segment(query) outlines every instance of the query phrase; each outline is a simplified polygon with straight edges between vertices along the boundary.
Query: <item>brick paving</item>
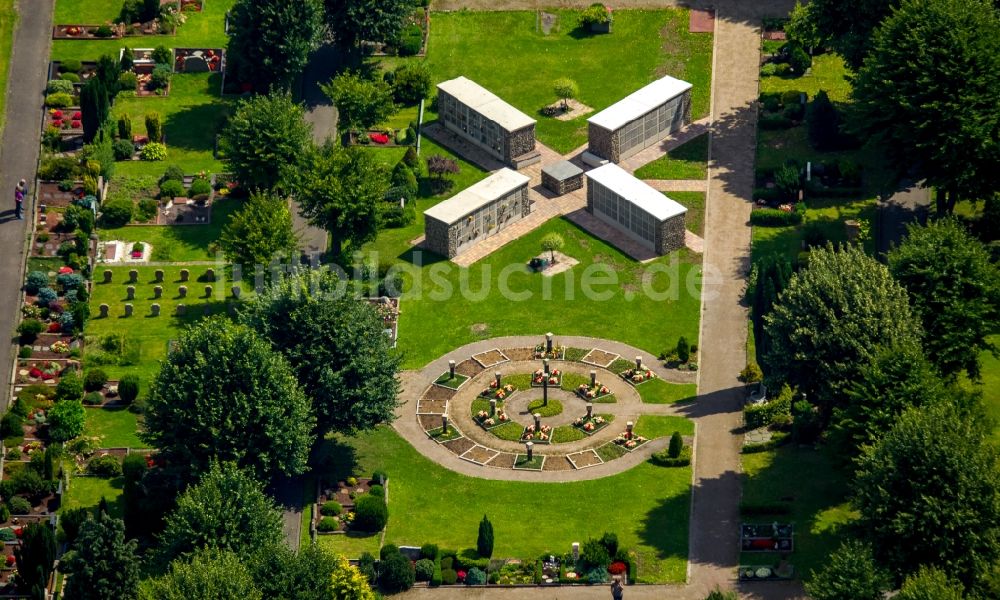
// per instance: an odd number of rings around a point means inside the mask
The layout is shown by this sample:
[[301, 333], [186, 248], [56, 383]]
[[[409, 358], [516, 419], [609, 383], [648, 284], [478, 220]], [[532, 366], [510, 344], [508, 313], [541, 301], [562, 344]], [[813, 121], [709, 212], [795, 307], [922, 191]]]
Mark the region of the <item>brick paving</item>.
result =
[[643, 180], [646, 184], [658, 191], [664, 192], [681, 191], [704, 192], [708, 191], [708, 180], [707, 179], [687, 180], [661, 180], [651, 179]]

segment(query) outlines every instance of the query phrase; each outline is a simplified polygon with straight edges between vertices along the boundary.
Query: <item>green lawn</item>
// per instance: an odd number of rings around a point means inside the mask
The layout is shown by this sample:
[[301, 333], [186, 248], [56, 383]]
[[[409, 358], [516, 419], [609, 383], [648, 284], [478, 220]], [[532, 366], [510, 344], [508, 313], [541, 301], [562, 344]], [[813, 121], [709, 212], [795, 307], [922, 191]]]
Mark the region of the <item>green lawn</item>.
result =
[[[789, 560], [794, 566], [799, 577], [808, 578], [809, 571], [820, 569], [829, 553], [838, 546], [844, 534], [844, 527], [856, 518], [846, 501], [847, 484], [842, 473], [834, 467], [829, 456], [820, 451], [799, 448], [789, 445], [770, 452], [743, 455], [743, 502], [749, 504], [777, 503], [789, 500], [791, 507], [791, 515], [769, 515], [744, 517], [745, 522], [793, 522], [795, 526], [795, 548]], [[768, 564], [777, 562], [779, 555], [771, 553], [742, 553], [741, 562], [745, 564]]]
[[[1000, 443], [1000, 359], [995, 358], [990, 352], [983, 352], [981, 356], [982, 366], [982, 384], [981, 389], [988, 414], [993, 418], [995, 427], [993, 439]], [[987, 339], [1000, 348], [1000, 335], [994, 335]]]
[[0, 0], [0, 133], [2, 133], [6, 117], [6, 94], [8, 82], [14, 32], [19, 16], [15, 4], [15, 0]]
[[96, 436], [101, 438], [101, 447], [110, 448], [126, 447], [131, 448], [142, 448], [146, 447], [137, 436], [138, 422], [138, 415], [125, 408], [87, 408], [84, 436]]
[[[665, 339], [697, 339], [700, 298], [700, 260], [684, 250], [643, 265], [561, 217], [549, 222], [464, 270], [449, 262], [433, 262], [417, 270], [410, 264], [407, 276], [412, 282], [419, 275], [420, 285], [414, 285], [402, 297], [399, 347], [405, 354], [405, 369], [418, 367], [454, 348], [485, 337], [554, 331], [559, 335], [585, 335], [622, 341], [657, 355]], [[544, 277], [527, 269], [527, 262], [539, 252], [541, 238], [551, 232], [560, 233], [566, 242], [562, 252], [579, 260], [581, 264], [552, 277]], [[591, 286], [596, 274], [608, 274], [601, 284]], [[426, 263], [437, 260], [430, 255], [420, 255]], [[645, 293], [644, 289], [664, 295], [662, 299]], [[512, 294], [502, 293], [503, 284]]]
[[671, 436], [676, 431], [683, 435], [690, 436], [695, 434], [694, 422], [684, 417], [655, 415], [640, 415], [635, 424], [634, 433], [647, 438], [652, 439]]
[[[186, 12], [186, 22], [179, 27], [176, 35], [131, 37], [120, 40], [54, 40], [52, 44], [52, 59], [57, 60], [71, 58], [82, 60], [95, 60], [103, 54], [112, 54], [117, 57], [120, 47], [127, 45], [134, 48], [150, 48], [162, 45], [172, 48], [225, 48], [228, 40], [224, 28], [225, 13], [235, 4], [235, 0], [205, 0], [203, 12]], [[120, 12], [122, 2], [118, 0], [108, 1], [82, 0], [57, 0], [55, 11], [55, 24], [100, 24], [116, 18]]]
[[[877, 209], [877, 202], [875, 198], [866, 198], [855, 200], [839, 198], [837, 199], [810, 199], [806, 201], [808, 207], [803, 225], [787, 227], [754, 227], [752, 233], [753, 254], [754, 260], [767, 255], [783, 254], [793, 262], [802, 250], [804, 227], [816, 227], [822, 232], [825, 239], [834, 243], [845, 242], [847, 237], [844, 221], [851, 219], [858, 219], [866, 221], [874, 227]], [[863, 242], [867, 250], [873, 253], [875, 240], [873, 236]]]
[[[129, 267], [111, 267], [114, 282], [103, 285], [103, 272], [107, 267], [98, 264], [95, 270], [95, 281], [90, 302], [92, 317], [87, 326], [88, 343], [84, 355], [84, 362], [87, 367], [100, 366], [114, 380], [126, 373], [134, 373], [139, 376], [144, 390], [159, 368], [159, 361], [165, 357], [169, 340], [177, 339], [181, 328], [203, 318], [205, 306], [214, 314], [226, 313], [226, 303], [231, 302], [230, 291], [232, 282], [220, 280], [224, 274], [221, 268], [215, 269], [218, 280], [213, 284], [196, 281], [204, 274], [207, 266], [189, 267], [190, 280], [185, 284], [189, 292], [183, 302], [178, 296], [180, 266], [162, 267], [137, 267], [140, 282], [136, 286], [133, 317], [127, 319], [123, 316]], [[107, 362], [115, 356], [101, 349], [103, 340], [123, 334], [127, 351], [122, 353], [128, 360]], [[158, 268], [164, 270], [163, 296], [158, 300], [153, 300], [154, 272]], [[110, 305], [109, 319], [98, 318], [101, 303]], [[150, 317], [150, 308], [153, 303], [161, 304], [160, 317]], [[188, 313], [181, 317], [175, 314], [176, 306], [184, 302]], [[252, 293], [252, 281], [242, 283], [244, 294]], [[204, 298], [205, 285], [213, 285], [213, 296]]]
[[463, 75], [477, 82], [538, 121], [536, 132], [539, 140], [560, 152], [567, 152], [586, 143], [586, 115], [569, 121], [541, 116], [538, 110], [558, 100], [552, 90], [553, 80], [562, 77], [573, 78], [580, 87], [579, 101], [597, 111], [605, 108], [660, 76], [671, 75], [693, 84], [692, 119], [708, 115], [711, 83], [712, 35], [688, 33], [688, 11], [682, 9], [654, 10], [615, 10], [614, 33], [607, 35], [587, 35], [576, 30], [580, 11], [554, 10], [560, 23], [548, 36], [536, 30], [536, 12], [469, 12], [433, 13], [432, 31], [427, 58], [435, 83]]
[[692, 139], [660, 158], [637, 169], [634, 175], [641, 179], [659, 179], [663, 180], [682, 179], [703, 179], [707, 178], [708, 144], [709, 138], [708, 134], [703, 134]]
[[222, 229], [242, 204], [240, 200], [216, 198], [212, 208], [212, 222], [205, 225], [151, 226], [134, 225], [113, 229], [98, 229], [101, 240], [116, 240], [128, 242], [142, 242], [152, 245], [152, 260], [166, 262], [204, 261], [215, 260], [217, 257], [212, 247], [219, 238]]
[[[494, 525], [496, 541], [494, 556], [533, 559], [544, 552], [565, 553], [572, 542], [600, 536], [604, 531], [617, 532], [622, 545], [636, 550], [639, 556], [639, 578], [641, 582], [684, 582], [686, 567], [691, 468], [665, 469], [646, 462], [618, 475], [591, 481], [555, 484], [496, 481], [462, 476], [430, 462], [390, 429], [386, 428], [348, 440], [353, 452], [341, 446], [327, 449], [335, 459], [353, 456], [357, 462], [352, 471], [363, 475], [383, 466], [389, 475], [390, 519], [386, 534], [386, 543], [417, 545], [435, 543], [442, 547], [456, 549], [474, 547], [478, 522], [485, 513]], [[333, 550], [353, 556], [376, 547], [370, 540], [352, 540], [339, 536], [326, 536], [322, 543]], [[352, 466], [342, 464], [333, 469], [335, 476], [344, 475]]]
[[684, 402], [693, 401], [697, 395], [697, 384], [676, 384], [667, 382], [660, 379], [654, 379], [641, 384], [637, 388], [643, 403], [654, 404], [669, 404], [677, 402]]
[[673, 192], [665, 193], [665, 195], [686, 207], [688, 210], [685, 220], [686, 229], [700, 236], [704, 236], [705, 192], [700, 192], [685, 191], [683, 192]]
[[782, 92], [792, 90], [808, 92], [810, 99], [820, 90], [826, 90], [832, 102], [842, 102], [847, 101], [850, 93], [850, 84], [846, 78], [850, 73], [841, 57], [833, 52], [814, 57], [811, 72], [805, 76], [797, 77], [761, 76], [760, 89], [761, 93], [772, 92]]
[[84, 476], [71, 477], [69, 487], [64, 494], [61, 509], [63, 510], [82, 507], [87, 508], [96, 508], [102, 497], [108, 501], [109, 507], [109, 512], [112, 516], [121, 517], [123, 509], [121, 499], [123, 484], [123, 477], [118, 477], [113, 479]]

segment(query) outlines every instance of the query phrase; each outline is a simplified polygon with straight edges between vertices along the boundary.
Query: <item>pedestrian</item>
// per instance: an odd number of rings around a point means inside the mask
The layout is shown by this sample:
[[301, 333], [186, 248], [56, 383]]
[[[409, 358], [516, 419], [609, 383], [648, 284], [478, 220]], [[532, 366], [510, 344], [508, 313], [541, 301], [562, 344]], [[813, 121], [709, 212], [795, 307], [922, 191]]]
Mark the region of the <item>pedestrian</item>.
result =
[[27, 190], [26, 181], [22, 178], [15, 189], [15, 218], [18, 220], [23, 220], [23, 203]]
[[624, 588], [620, 576], [614, 576], [611, 586], [611, 591], [613, 600], [622, 600], [623, 598]]

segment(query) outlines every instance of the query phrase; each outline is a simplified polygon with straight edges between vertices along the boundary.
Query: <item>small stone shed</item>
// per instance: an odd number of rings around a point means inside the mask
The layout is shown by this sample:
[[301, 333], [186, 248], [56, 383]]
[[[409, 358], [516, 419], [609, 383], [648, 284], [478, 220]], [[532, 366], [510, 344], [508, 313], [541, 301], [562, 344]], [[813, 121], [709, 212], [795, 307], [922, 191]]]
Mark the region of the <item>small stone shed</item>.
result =
[[562, 195], [583, 187], [583, 169], [569, 161], [564, 160], [544, 167], [541, 172], [542, 185], [557, 195]]
[[687, 208], [654, 189], [613, 163], [588, 171], [587, 200], [587, 210], [596, 217], [620, 230], [658, 255], [663, 255], [685, 246], [685, 223]]
[[649, 84], [588, 119], [588, 152], [595, 157], [617, 163], [661, 141], [690, 122], [692, 84], [667, 76]]
[[518, 110], [478, 84], [463, 76], [438, 84], [438, 117], [445, 127], [467, 141], [482, 149], [511, 168], [516, 169], [539, 162], [541, 157], [535, 146], [535, 120]]
[[510, 169], [504, 168], [448, 199], [432, 207], [425, 212], [425, 244], [427, 248], [450, 259], [530, 214], [531, 203], [528, 192], [529, 177]]

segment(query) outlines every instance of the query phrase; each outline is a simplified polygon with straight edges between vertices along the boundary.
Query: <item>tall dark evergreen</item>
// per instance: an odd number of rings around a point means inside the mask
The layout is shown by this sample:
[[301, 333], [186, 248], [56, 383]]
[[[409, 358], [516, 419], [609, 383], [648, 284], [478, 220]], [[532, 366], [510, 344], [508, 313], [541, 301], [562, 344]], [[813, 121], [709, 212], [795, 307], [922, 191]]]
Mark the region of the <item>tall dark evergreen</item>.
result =
[[13, 550], [18, 570], [16, 580], [19, 589], [29, 591], [33, 597], [43, 598], [44, 594], [38, 594], [45, 589], [49, 576], [52, 572], [57, 549], [56, 541], [53, 529], [43, 522], [33, 522], [24, 527], [20, 544]]
[[70, 575], [65, 590], [65, 600], [132, 600], [136, 596], [139, 579], [138, 558], [136, 554], [136, 542], [132, 540], [126, 541], [124, 522], [100, 512], [96, 517], [83, 523], [72, 554], [61, 564], [60, 569]]
[[765, 328], [765, 317], [770, 311], [780, 294], [788, 284], [793, 272], [793, 268], [791, 262], [779, 255], [765, 257], [755, 263], [756, 279], [750, 293], [751, 315], [758, 358], [764, 356], [769, 348], [769, 344]]
[[99, 78], [93, 77], [88, 80], [81, 89], [80, 98], [83, 133], [84, 143], [92, 142], [103, 125], [107, 120], [110, 113], [110, 107], [107, 89]]
[[492, 556], [494, 548], [494, 532], [492, 524], [485, 514], [479, 525], [477, 540], [477, 550], [480, 557], [488, 558]]

